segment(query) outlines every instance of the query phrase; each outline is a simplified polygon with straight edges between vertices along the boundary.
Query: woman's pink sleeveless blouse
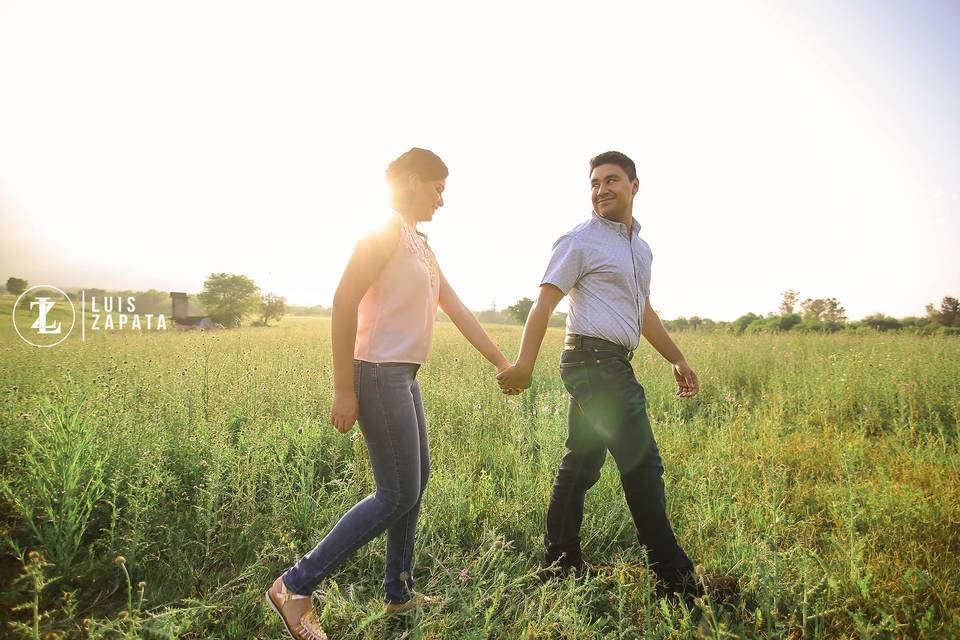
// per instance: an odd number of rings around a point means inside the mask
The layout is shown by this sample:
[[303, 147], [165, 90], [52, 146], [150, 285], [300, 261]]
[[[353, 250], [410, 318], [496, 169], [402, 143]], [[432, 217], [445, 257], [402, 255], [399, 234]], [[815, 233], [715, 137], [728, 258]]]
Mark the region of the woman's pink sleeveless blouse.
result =
[[400, 236], [397, 247], [380, 274], [363, 297], [358, 308], [358, 323], [354, 358], [370, 362], [401, 362], [424, 364], [431, 347], [434, 323], [439, 300], [439, 268], [433, 252], [416, 230], [397, 215], [400, 222]]

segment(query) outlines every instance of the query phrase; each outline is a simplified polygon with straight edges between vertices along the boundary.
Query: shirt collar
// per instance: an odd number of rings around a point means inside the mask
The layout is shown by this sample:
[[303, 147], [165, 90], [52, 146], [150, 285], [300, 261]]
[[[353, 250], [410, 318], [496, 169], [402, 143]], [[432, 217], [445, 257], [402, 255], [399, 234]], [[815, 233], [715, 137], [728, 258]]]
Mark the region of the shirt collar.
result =
[[[616, 231], [625, 237], [627, 233], [625, 224], [607, 219], [592, 210], [591, 213], [593, 217], [610, 228]], [[640, 224], [638, 222], [635, 217], [632, 217], [632, 231], [635, 236], [639, 235]]]

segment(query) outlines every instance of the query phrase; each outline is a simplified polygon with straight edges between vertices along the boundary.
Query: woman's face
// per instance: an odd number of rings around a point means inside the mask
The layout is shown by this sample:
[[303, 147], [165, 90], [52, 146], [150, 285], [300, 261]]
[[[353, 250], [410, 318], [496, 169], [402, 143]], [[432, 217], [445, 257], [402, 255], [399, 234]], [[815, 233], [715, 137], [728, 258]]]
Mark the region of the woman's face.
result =
[[442, 195], [445, 188], [445, 178], [437, 180], [421, 180], [419, 176], [415, 174], [410, 176], [410, 187], [409, 200], [410, 210], [416, 217], [418, 221], [431, 221], [435, 211], [444, 204]]

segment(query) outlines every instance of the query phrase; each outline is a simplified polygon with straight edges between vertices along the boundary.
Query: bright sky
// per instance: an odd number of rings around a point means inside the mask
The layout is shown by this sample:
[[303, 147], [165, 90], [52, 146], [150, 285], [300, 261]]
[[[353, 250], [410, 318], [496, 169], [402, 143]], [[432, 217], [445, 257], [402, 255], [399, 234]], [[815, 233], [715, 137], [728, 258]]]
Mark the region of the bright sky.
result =
[[474, 3], [472, 10], [454, 3], [35, 2], [0, 1], [0, 276], [65, 286], [199, 291], [211, 271], [242, 273], [295, 304], [328, 304], [358, 233], [386, 211], [385, 166], [412, 145], [434, 149], [450, 167], [444, 207], [424, 228], [448, 278], [471, 309], [506, 305], [535, 294], [554, 238], [589, 216], [588, 158], [609, 148], [624, 151], [637, 162], [641, 186], [634, 212], [654, 253], [651, 301], [664, 318], [696, 315], [722, 319], [775, 310], [781, 290], [795, 288], [805, 297], [838, 297], [853, 319], [878, 311], [898, 316], [922, 314], [924, 305], [960, 291], [960, 7], [956, 2], [734, 2]]

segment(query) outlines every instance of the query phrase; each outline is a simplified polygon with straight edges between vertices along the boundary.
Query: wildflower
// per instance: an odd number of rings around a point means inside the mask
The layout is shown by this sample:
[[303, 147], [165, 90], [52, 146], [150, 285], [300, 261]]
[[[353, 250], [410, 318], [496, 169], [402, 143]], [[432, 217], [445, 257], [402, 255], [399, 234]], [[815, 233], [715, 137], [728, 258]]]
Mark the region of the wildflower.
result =
[[88, 630], [92, 627], [93, 623], [92, 619], [88, 618], [84, 618], [82, 622], [84, 628]]
[[304, 431], [304, 430], [303, 426], [299, 426], [297, 430], [298, 432], [298, 434], [302, 434]]
[[30, 551], [27, 556], [28, 560], [32, 563], [38, 563], [42, 562], [42, 556], [36, 551]]
[[129, 617], [129, 613], [127, 610], [123, 610], [119, 613], [118, 617], [121, 621], [125, 620]]
[[146, 586], [146, 582], [145, 581], [141, 581], [137, 583], [137, 588], [142, 591], [145, 587]]
[[119, 567], [125, 564], [125, 557], [121, 555], [117, 555], [114, 560], [114, 564], [118, 567]]
[[462, 584], [466, 583], [469, 579], [468, 569], [465, 566], [458, 574], [459, 579]]

